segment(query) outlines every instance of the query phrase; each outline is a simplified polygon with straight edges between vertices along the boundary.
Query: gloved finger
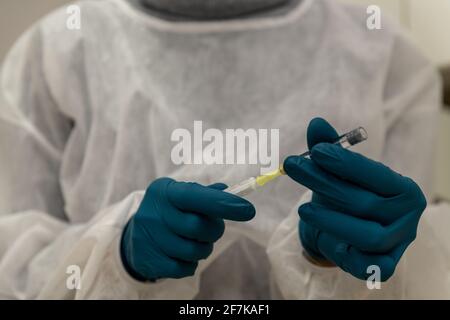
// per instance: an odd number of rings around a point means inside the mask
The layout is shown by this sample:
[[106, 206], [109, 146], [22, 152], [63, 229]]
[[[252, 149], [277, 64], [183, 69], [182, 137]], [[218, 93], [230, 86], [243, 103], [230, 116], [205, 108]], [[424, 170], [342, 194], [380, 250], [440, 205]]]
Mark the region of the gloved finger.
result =
[[[151, 215], [136, 215], [134, 218], [134, 228], [142, 228], [141, 232], [134, 232], [134, 234], [144, 236], [142, 239], [134, 239], [135, 250], [139, 252], [146, 252], [149, 238], [153, 240], [163, 255], [185, 261], [195, 261], [207, 258], [211, 253], [213, 249], [213, 243], [195, 241], [184, 238], [171, 231], [165, 221], [157, 216]], [[147, 228], [146, 225], [153, 225], [152, 229]]]
[[164, 220], [169, 228], [175, 233], [183, 237], [194, 240], [205, 242], [215, 242], [223, 235], [225, 228], [225, 224], [223, 220], [218, 218], [210, 217], [193, 213], [183, 212], [174, 208], [164, 211], [163, 216]]
[[389, 254], [375, 254], [363, 252], [351, 246], [343, 247], [344, 246], [337, 247], [335, 252], [337, 261], [339, 261], [339, 266], [345, 271], [362, 280], [367, 280], [369, 276], [373, 275], [374, 270], [379, 271], [379, 280], [383, 282], [388, 280], [394, 273], [400, 258], [410, 243], [403, 243], [394, 248]]
[[252, 219], [255, 215], [255, 208], [250, 202], [242, 198], [232, 194], [211, 188], [206, 187], [196, 183], [189, 183], [173, 181], [167, 185], [167, 191], [168, 199], [172, 205], [183, 211], [201, 214], [211, 217], [239, 221], [247, 221]]
[[213, 189], [220, 190], [224, 190], [228, 188], [228, 186], [226, 184], [222, 183], [215, 183], [208, 186], [208, 187]]
[[313, 191], [319, 194], [327, 197], [331, 199], [340, 199], [347, 195], [356, 193], [361, 196], [370, 196], [370, 193], [365, 190], [360, 188], [345, 181], [337, 178], [328, 172], [323, 170], [317, 165], [312, 160], [297, 156], [290, 156], [284, 160], [283, 167], [287, 175], [294, 180]]
[[[296, 156], [289, 156], [284, 162], [283, 166], [285, 171], [289, 177], [321, 196], [326, 198], [328, 202], [342, 211], [353, 213], [360, 216], [361, 209], [365, 209], [357, 206], [362, 203], [374, 203], [376, 199], [376, 195], [346, 181], [342, 180], [323, 170], [311, 160]], [[359, 200], [355, 204], [355, 198]]]
[[365, 219], [367, 219], [378, 222], [384, 225], [390, 224], [409, 212], [414, 210], [423, 208], [426, 203], [423, 196], [412, 195], [407, 193], [393, 197], [385, 198], [340, 178], [322, 169], [312, 160], [296, 156], [290, 156], [285, 161], [283, 166], [286, 173], [294, 180], [308, 188], [314, 192], [316, 197], [319, 196], [320, 202], [341, 212]]
[[198, 266], [198, 262], [197, 261], [193, 262], [188, 262], [175, 259], [170, 259], [166, 270], [167, 274], [166, 277], [168, 278], [179, 279], [190, 276], [194, 275], [196, 270]]
[[362, 280], [367, 280], [367, 278], [373, 274], [372, 267], [378, 267], [380, 272], [380, 281], [387, 281], [393, 274], [400, 258], [406, 249], [409, 243], [407, 244], [402, 243], [395, 248], [388, 254], [379, 254], [365, 253], [361, 251], [330, 234], [326, 232], [318, 232], [317, 246], [321, 254], [328, 260], [333, 262], [343, 270]]
[[375, 253], [384, 253], [390, 251], [400, 243], [415, 236], [411, 234], [411, 230], [416, 230], [416, 226], [418, 220], [413, 214], [403, 217], [392, 225], [384, 226], [376, 222], [361, 219], [329, 209], [323, 206], [312, 203], [308, 203], [299, 207], [298, 211], [302, 220], [311, 226], [330, 234], [355, 247], [360, 250]]
[[350, 151], [339, 146], [327, 143], [321, 143], [314, 146], [311, 151], [311, 159], [323, 169], [343, 179], [347, 180], [379, 195], [386, 197], [392, 197], [407, 192], [411, 185], [411, 180], [406, 178], [379, 162], [367, 158], [360, 154]]
[[160, 247], [163, 252], [169, 257], [178, 259], [184, 261], [190, 262], [194, 262], [200, 260], [205, 259], [212, 253], [213, 249], [213, 243], [200, 242], [193, 240], [185, 239], [176, 235], [172, 233], [170, 237], [166, 237], [164, 242], [160, 243]]
[[308, 126], [307, 133], [307, 141], [309, 150], [311, 150], [315, 145], [319, 143], [326, 142], [331, 143], [335, 141], [339, 136], [335, 129], [325, 120], [322, 118], [315, 118], [310, 121]]

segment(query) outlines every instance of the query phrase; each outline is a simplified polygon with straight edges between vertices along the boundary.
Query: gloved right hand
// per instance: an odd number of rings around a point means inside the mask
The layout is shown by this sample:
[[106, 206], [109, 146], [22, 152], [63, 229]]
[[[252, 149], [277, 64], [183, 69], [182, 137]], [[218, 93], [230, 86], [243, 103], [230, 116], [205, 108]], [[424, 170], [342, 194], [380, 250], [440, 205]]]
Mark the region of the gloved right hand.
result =
[[224, 220], [245, 221], [251, 220], [255, 215], [255, 207], [245, 199], [222, 191], [227, 186], [223, 184], [216, 184], [208, 187], [195, 183], [178, 182], [169, 178], [161, 178], [154, 181], [148, 188], [137, 212], [129, 221], [123, 232], [121, 242], [121, 255], [123, 263], [130, 275], [141, 281], [152, 281], [162, 278], [183, 278], [194, 274], [199, 260], [207, 258], [213, 252], [213, 244], [223, 235], [225, 227]]
[[382, 164], [339, 146], [326, 142], [335, 141], [338, 135], [334, 128], [322, 118], [315, 118], [308, 127], [308, 145], [311, 152], [311, 160], [298, 156], [291, 156], [286, 159], [283, 166], [287, 174], [294, 180], [313, 191], [312, 201], [304, 204], [298, 209], [301, 219], [299, 225], [300, 240], [308, 257], [316, 263], [323, 264], [331, 262], [345, 271], [362, 280], [368, 279], [373, 273], [370, 268], [379, 267], [379, 281], [387, 281], [394, 273], [396, 267], [405, 251], [415, 238], [419, 222], [426, 205], [426, 199], [419, 186], [411, 179], [401, 175]]

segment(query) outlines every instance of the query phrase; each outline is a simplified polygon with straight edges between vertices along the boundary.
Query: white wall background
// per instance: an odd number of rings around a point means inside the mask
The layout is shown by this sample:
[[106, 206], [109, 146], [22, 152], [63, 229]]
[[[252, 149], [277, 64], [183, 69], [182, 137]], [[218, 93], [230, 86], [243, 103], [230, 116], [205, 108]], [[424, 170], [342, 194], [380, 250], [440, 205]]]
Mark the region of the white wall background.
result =
[[53, 9], [64, 4], [69, 2], [69, 0], [0, 0], [0, 61], [2, 61], [5, 54], [20, 34], [35, 21]]
[[[450, 64], [450, 0], [340, 0], [368, 5], [375, 4], [381, 6], [383, 14], [387, 14], [396, 19], [411, 32], [418, 45], [436, 65]], [[32, 23], [54, 8], [69, 2], [69, 0], [0, 0], [0, 61], [18, 36]], [[437, 189], [438, 196], [450, 200], [450, 113], [444, 111], [441, 118], [441, 136], [437, 143], [439, 151], [436, 167]]]
[[407, 29], [411, 32], [418, 44], [434, 63], [439, 64], [445, 64], [450, 63], [450, 0], [342, 0], [344, 1], [368, 5], [373, 4], [379, 5], [383, 12], [396, 19]]

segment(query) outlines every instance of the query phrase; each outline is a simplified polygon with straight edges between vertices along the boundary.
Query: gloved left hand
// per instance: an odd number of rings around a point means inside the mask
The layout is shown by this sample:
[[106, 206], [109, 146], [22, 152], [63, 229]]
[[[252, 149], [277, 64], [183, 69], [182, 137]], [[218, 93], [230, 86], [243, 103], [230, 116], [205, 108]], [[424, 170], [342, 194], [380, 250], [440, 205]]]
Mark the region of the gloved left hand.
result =
[[169, 178], [159, 178], [150, 184], [136, 214], [131, 218], [124, 229], [121, 241], [121, 255], [123, 264], [128, 273], [136, 279], [142, 281], [152, 281], [165, 278], [179, 279], [193, 275], [196, 271], [199, 261], [210, 256], [213, 250], [214, 243], [222, 237], [225, 229], [225, 219], [236, 221], [249, 221], [255, 216], [255, 208], [250, 202], [237, 196], [223, 191], [227, 186], [223, 184], [215, 184], [208, 187], [195, 183], [179, 182]]
[[300, 238], [306, 252], [315, 259], [325, 259], [335, 264], [345, 271], [360, 279], [366, 280], [372, 273], [368, 271], [368, 266], [379, 266], [381, 274], [380, 280], [385, 281], [391, 277], [404, 251], [415, 238], [420, 217], [426, 206], [426, 200], [418, 185], [412, 180], [397, 173], [380, 163], [369, 159], [359, 154], [329, 143], [338, 136], [335, 130], [323, 119], [317, 118], [310, 123], [308, 130], [308, 142], [311, 153], [311, 160], [293, 155], [284, 161], [284, 169], [291, 178], [313, 191], [312, 201], [303, 205], [298, 209], [301, 219], [299, 226]]

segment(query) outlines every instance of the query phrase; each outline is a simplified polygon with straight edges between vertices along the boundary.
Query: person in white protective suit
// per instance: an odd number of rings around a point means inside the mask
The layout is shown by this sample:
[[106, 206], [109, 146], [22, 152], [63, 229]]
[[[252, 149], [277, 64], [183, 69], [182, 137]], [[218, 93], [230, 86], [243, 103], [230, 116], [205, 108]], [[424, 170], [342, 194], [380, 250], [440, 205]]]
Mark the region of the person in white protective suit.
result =
[[[124, 229], [133, 218], [142, 206], [145, 189], [160, 177], [209, 185], [220, 181], [230, 185], [257, 173], [257, 166], [227, 165], [175, 165], [171, 160], [171, 135], [177, 127], [191, 129], [195, 120], [202, 120], [204, 128], [280, 128], [280, 157], [297, 154], [307, 149], [306, 128], [310, 118], [326, 118], [341, 133], [362, 125], [369, 131], [369, 140], [354, 149], [366, 157], [377, 160], [415, 181], [426, 194], [431, 194], [432, 156], [440, 92], [439, 81], [434, 70], [397, 27], [384, 19], [382, 30], [367, 30], [365, 8], [341, 4], [331, 0], [128, 1], [124, 0], [78, 1], [82, 16], [80, 31], [66, 28], [67, 12], [62, 8], [44, 18], [21, 37], [8, 55], [1, 68], [0, 101], [0, 298], [56, 298], [75, 299], [118, 298], [123, 299], [214, 298], [450, 298], [450, 251], [445, 206], [429, 206], [421, 220], [417, 239], [404, 254], [393, 276], [377, 290], [369, 290], [364, 282], [344, 271], [346, 266], [324, 267], [317, 265], [303, 251], [299, 236], [297, 207], [311, 200], [311, 192], [286, 176], [247, 198], [256, 208], [256, 216], [249, 222], [227, 221], [225, 232], [208, 256], [192, 269], [192, 276], [152, 277], [133, 268], [137, 244], [123, 254]], [[72, 290], [66, 286], [68, 266], [81, 267], [80, 290]]]

